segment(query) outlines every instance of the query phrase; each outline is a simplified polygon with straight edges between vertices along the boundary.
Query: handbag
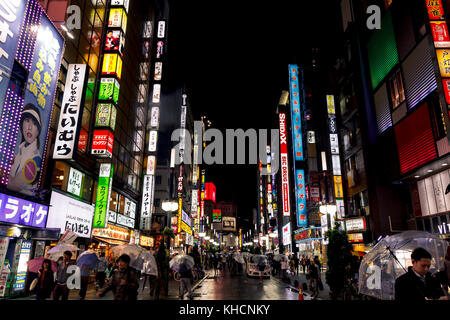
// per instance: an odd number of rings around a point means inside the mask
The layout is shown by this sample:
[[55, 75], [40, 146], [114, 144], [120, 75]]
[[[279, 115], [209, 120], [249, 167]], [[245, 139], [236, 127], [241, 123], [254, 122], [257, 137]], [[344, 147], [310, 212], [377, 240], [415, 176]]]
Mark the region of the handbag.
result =
[[31, 283], [29, 289], [31, 291], [33, 291], [37, 285], [39, 280], [39, 277], [36, 277]]

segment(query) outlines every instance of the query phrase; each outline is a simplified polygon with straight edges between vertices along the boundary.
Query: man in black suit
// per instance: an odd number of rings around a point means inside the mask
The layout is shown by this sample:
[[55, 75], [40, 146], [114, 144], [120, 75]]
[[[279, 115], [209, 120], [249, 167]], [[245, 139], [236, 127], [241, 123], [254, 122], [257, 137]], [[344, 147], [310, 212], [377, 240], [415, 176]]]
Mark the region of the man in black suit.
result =
[[413, 266], [408, 268], [408, 272], [396, 279], [395, 286], [395, 300], [417, 301], [430, 300], [447, 300], [438, 280], [434, 276], [433, 278], [429, 271], [431, 264], [432, 257], [429, 252], [422, 248], [416, 248], [411, 255]]

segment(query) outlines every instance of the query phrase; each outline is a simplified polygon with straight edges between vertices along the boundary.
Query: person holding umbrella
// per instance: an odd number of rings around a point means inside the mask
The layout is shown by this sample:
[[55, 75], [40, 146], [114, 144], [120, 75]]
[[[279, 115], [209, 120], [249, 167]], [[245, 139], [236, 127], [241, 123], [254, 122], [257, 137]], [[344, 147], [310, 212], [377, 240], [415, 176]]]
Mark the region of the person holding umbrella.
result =
[[112, 290], [114, 294], [114, 300], [137, 300], [138, 290], [139, 285], [138, 280], [137, 273], [135, 269], [129, 266], [131, 259], [129, 255], [123, 254], [117, 259], [118, 265], [118, 269], [113, 275], [108, 283], [105, 288], [97, 292], [97, 297], [102, 297], [110, 290]]
[[74, 264], [70, 261], [73, 253], [69, 251], [65, 251], [63, 255], [63, 261], [58, 264], [57, 272], [56, 277], [56, 284], [53, 291], [53, 300], [59, 300], [60, 296], [63, 301], [68, 299], [69, 294], [69, 290], [67, 286], [67, 281], [69, 274], [67, 273], [69, 265]]
[[55, 285], [54, 278], [54, 273], [51, 267], [51, 260], [45, 259], [42, 264], [41, 270], [39, 270], [38, 275], [38, 281], [36, 287], [36, 300], [44, 300], [50, 297], [53, 289]]
[[184, 293], [187, 289], [189, 295], [189, 299], [192, 300], [193, 298], [191, 287], [192, 269], [188, 266], [186, 262], [182, 262], [179, 266], [180, 281], [179, 284], [179, 299], [182, 300], [183, 298]]
[[438, 280], [434, 276], [433, 278], [429, 270], [431, 265], [432, 255], [426, 250], [420, 247], [413, 250], [411, 257], [413, 265], [409, 267], [407, 272], [395, 280], [395, 300], [414, 301], [437, 300], [448, 300], [442, 289]]
[[104, 285], [106, 276], [105, 272], [107, 268], [108, 264], [105, 258], [105, 253], [101, 253], [99, 260], [96, 266], [96, 282], [97, 280], [96, 288], [98, 291], [98, 288], [102, 289]]

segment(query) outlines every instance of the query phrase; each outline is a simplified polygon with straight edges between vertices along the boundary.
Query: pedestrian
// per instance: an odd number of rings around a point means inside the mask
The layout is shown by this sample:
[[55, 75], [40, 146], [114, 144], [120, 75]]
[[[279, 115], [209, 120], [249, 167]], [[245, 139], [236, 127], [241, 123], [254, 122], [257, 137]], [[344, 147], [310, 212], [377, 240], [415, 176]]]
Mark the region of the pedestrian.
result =
[[296, 253], [294, 256], [294, 260], [295, 272], [298, 276], [299, 273], [299, 259]]
[[131, 260], [129, 256], [123, 253], [117, 260], [118, 265], [118, 269], [113, 275], [107, 285], [101, 290], [97, 292], [97, 297], [101, 297], [105, 295], [109, 290], [112, 290], [114, 294], [114, 300], [137, 300], [138, 290], [139, 285], [138, 280], [137, 271], [133, 268], [129, 266], [130, 260]]
[[306, 273], [306, 259], [304, 255], [302, 255], [301, 262], [300, 262], [302, 266], [303, 272], [305, 275]]
[[106, 276], [105, 272], [107, 268], [108, 264], [106, 260], [105, 255], [104, 253], [101, 253], [99, 260], [96, 267], [96, 292], [99, 288], [101, 289], [103, 288]]
[[54, 273], [51, 268], [51, 261], [48, 259], [44, 259], [42, 265], [42, 266], [38, 273], [38, 282], [35, 288], [36, 292], [36, 300], [44, 300], [50, 297], [55, 285], [54, 278]]
[[179, 267], [180, 280], [179, 285], [179, 299], [183, 301], [183, 296], [185, 291], [187, 290], [189, 295], [189, 299], [192, 301], [193, 297], [191, 289], [191, 280], [193, 276], [192, 273], [192, 269], [185, 264], [187, 263], [181, 263]]
[[154, 290], [155, 299], [159, 299], [162, 290], [163, 292], [163, 297], [167, 299], [168, 293], [168, 286], [169, 266], [169, 262], [164, 243], [161, 243], [159, 247], [156, 255], [156, 259], [158, 270], [158, 276], [155, 281], [155, 292]]
[[281, 260], [281, 277], [283, 281], [286, 277], [287, 261], [286, 261], [287, 259], [284, 255]]
[[87, 265], [82, 265], [80, 268], [80, 277], [81, 275], [80, 284], [80, 289], [79, 294], [80, 300], [84, 300], [86, 296], [87, 289], [89, 281], [90, 271], [91, 271]]
[[223, 254], [221, 258], [221, 268], [223, 276], [225, 274], [226, 260], [226, 256]]
[[215, 254], [212, 258], [213, 265], [214, 271], [214, 275], [216, 278], [217, 274], [217, 271], [219, 263], [219, 260], [217, 256]]
[[320, 260], [318, 256], [315, 256], [314, 261], [316, 265], [318, 268], [319, 275], [320, 277], [321, 269], [322, 266]]
[[290, 262], [289, 260], [290, 266], [290, 270], [292, 274], [294, 274], [295, 266], [294, 255], [291, 255]]
[[260, 276], [260, 283], [263, 283], [264, 271], [266, 267], [266, 261], [265, 259], [261, 259], [258, 261], [258, 265], [257, 265]]
[[431, 264], [432, 257], [430, 253], [424, 249], [419, 247], [414, 250], [411, 255], [412, 266], [408, 267], [408, 271], [395, 280], [395, 300], [412, 301], [437, 300], [447, 300], [447, 297], [442, 289], [438, 279], [432, 276], [429, 271]]
[[72, 256], [72, 252], [66, 250], [63, 254], [63, 259], [58, 265], [56, 277], [56, 283], [54, 287], [53, 294], [53, 300], [59, 300], [60, 296], [63, 301], [68, 300], [69, 292], [67, 285], [67, 279], [69, 275], [67, 272], [68, 267], [74, 263], [70, 261]]
[[308, 276], [309, 274], [309, 288], [311, 289], [312, 293], [312, 299], [316, 299], [318, 295], [319, 291], [318, 289], [319, 271], [318, 267], [315, 262], [313, 258], [310, 261]]

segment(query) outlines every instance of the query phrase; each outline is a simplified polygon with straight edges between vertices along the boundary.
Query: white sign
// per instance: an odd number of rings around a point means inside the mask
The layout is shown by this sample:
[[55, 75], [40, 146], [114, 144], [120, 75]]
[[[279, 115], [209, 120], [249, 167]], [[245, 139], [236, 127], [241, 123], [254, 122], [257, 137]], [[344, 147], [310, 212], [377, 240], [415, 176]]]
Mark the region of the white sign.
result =
[[121, 214], [117, 214], [117, 224], [131, 228], [134, 228], [135, 222], [135, 220], [126, 216], [125, 216]]
[[144, 178], [143, 188], [143, 192], [141, 208], [141, 219], [140, 225], [141, 223], [140, 229], [145, 230], [151, 230], [151, 219], [153, 207], [154, 185], [155, 181], [153, 175], [145, 175]]
[[222, 217], [222, 229], [225, 231], [236, 231], [236, 218], [232, 217]]
[[193, 190], [192, 191], [191, 209], [191, 216], [194, 218], [196, 218], [198, 214], [198, 191], [199, 190], [195, 189]]
[[364, 230], [366, 229], [365, 220], [364, 218], [356, 218], [358, 219], [353, 219], [345, 220], [345, 222], [346, 230], [349, 231]]
[[161, 85], [159, 84], [154, 84], [153, 89], [153, 95], [152, 102], [155, 103], [159, 103], [160, 101]]
[[154, 80], [159, 81], [162, 79], [162, 62], [157, 62], [155, 63], [154, 76]]
[[109, 211], [108, 216], [108, 222], [116, 223], [117, 219], [117, 213], [113, 211]]
[[316, 143], [315, 138], [315, 132], [313, 131], [307, 131], [307, 143], [310, 144], [314, 144]]
[[71, 244], [75, 241], [78, 236], [78, 235], [70, 230], [66, 230], [58, 242], [60, 244]]
[[156, 151], [157, 141], [157, 134], [158, 132], [154, 130], [152, 130], [151, 132], [150, 130], [149, 145], [149, 150], [150, 152], [154, 152]]
[[87, 238], [91, 237], [91, 230], [94, 211], [94, 206], [85, 203], [53, 191], [51, 197], [48, 219], [46, 227], [49, 228], [61, 228], [61, 235], [67, 230], [71, 230], [80, 237]]
[[151, 155], [147, 157], [147, 169], [146, 174], [151, 175], [155, 175], [156, 159], [156, 157]]
[[[1, 271], [4, 264], [4, 259], [5, 259], [9, 243], [9, 238], [7, 237], [0, 237], [0, 271]], [[0, 289], [1, 291], [1, 287]]]
[[159, 21], [158, 24], [158, 28], [157, 37], [160, 38], [164, 38], [165, 34], [165, 21]]
[[332, 155], [332, 161], [333, 171], [333, 175], [342, 175], [341, 172], [340, 160], [339, 155]]
[[338, 219], [344, 219], [345, 215], [345, 213], [344, 200], [337, 199], [336, 202], [337, 212], [336, 210], [337, 218]]
[[422, 216], [426, 216], [444, 212], [450, 211], [450, 193], [446, 194], [445, 193], [447, 187], [450, 183], [450, 169], [440, 173], [419, 181], [417, 184], [420, 201]]
[[193, 239], [194, 239], [192, 235], [186, 232], [186, 245], [192, 245], [194, 244]]
[[159, 125], [159, 107], [152, 107], [151, 112], [151, 123], [150, 121], [151, 127], [157, 128]]
[[124, 211], [125, 215], [133, 219], [135, 219], [136, 204], [129, 199], [127, 198], [125, 198], [125, 202]]
[[339, 154], [339, 150], [338, 135], [336, 134], [330, 134], [330, 142], [331, 154]]
[[187, 225], [191, 227], [191, 219], [187, 213], [183, 210], [182, 211], [182, 221], [184, 221]]
[[111, 174], [111, 163], [101, 163], [100, 166], [99, 173], [99, 177], [105, 177], [109, 178]]
[[114, 6], [122, 6], [124, 7], [126, 12], [128, 13], [129, 4], [129, 0], [111, 0], [111, 5]]
[[82, 172], [79, 171], [71, 167], [69, 171], [69, 176], [67, 188], [67, 192], [71, 193], [79, 197], [81, 192], [82, 186], [82, 180], [83, 176]]
[[283, 227], [283, 245], [287, 245], [291, 244], [291, 232], [290, 223], [289, 223], [284, 226]]
[[[75, 143], [78, 132], [78, 122], [81, 109], [81, 103], [85, 80], [86, 68], [86, 64], [69, 64], [68, 69], [65, 86], [66, 90], [64, 92], [56, 137], [53, 155], [53, 159], [73, 159], [74, 150], [76, 149]], [[69, 135], [68, 132], [72, 132]]]

